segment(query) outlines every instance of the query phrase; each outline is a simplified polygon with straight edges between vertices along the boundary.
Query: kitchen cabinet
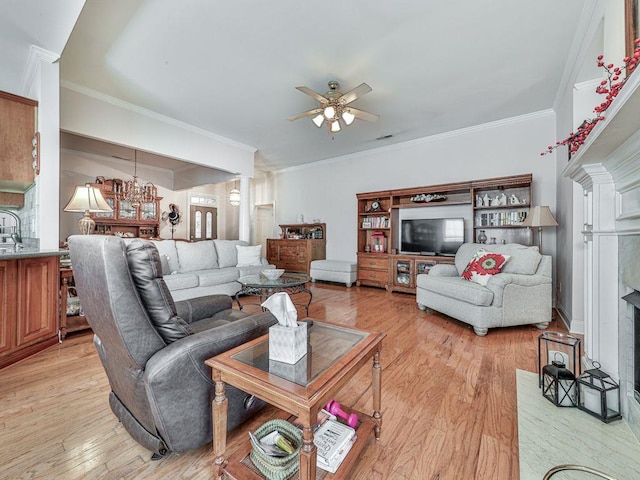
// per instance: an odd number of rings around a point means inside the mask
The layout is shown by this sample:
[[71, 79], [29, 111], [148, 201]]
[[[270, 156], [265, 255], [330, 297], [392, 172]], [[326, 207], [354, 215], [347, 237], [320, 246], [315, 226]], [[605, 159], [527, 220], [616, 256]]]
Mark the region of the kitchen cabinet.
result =
[[58, 308], [59, 256], [46, 256], [40, 257], [0, 260], [0, 343], [0, 369], [58, 342]]
[[24, 203], [24, 192], [34, 184], [35, 176], [34, 167], [35, 163], [33, 155], [37, 121], [37, 101], [4, 92], [0, 92], [0, 205], [22, 207]]

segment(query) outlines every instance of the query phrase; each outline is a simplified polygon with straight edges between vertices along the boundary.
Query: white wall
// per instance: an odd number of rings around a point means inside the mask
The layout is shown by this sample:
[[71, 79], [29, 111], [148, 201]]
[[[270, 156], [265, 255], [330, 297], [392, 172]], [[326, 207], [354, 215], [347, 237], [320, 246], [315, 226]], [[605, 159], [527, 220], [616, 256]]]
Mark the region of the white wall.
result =
[[[539, 154], [555, 137], [555, 115], [550, 110], [417, 140], [276, 172], [272, 181], [277, 200], [276, 223], [295, 223], [297, 214], [301, 213], [308, 222], [317, 217], [327, 224], [327, 258], [355, 261], [357, 225], [356, 194], [362, 192], [411, 187], [531, 173], [533, 177], [534, 205], [548, 205], [555, 213], [556, 201], [556, 176], [554, 159]], [[555, 256], [555, 233], [553, 229], [544, 229], [545, 252]], [[341, 135], [349, 135], [347, 128]]]
[[[574, 40], [574, 45], [568, 59], [563, 78], [565, 82], [558, 93], [554, 107], [557, 117], [555, 139], [561, 141], [585, 119], [594, 117], [593, 108], [603, 101], [603, 96], [594, 93], [595, 84], [588, 82], [602, 77], [604, 71], [594, 67], [598, 55], [603, 54], [606, 63], [620, 64], [624, 54], [624, 0], [602, 0], [588, 3], [583, 12], [583, 20]], [[558, 208], [557, 267], [558, 283], [556, 307], [568, 325], [571, 332], [584, 333], [584, 245], [582, 237], [583, 204], [581, 187], [561, 175], [567, 164], [567, 147], [559, 147], [556, 159]]]
[[254, 155], [255, 149], [227, 139], [214, 134], [118, 100], [68, 83], [63, 83], [60, 94], [61, 107], [60, 116], [60, 128], [65, 131], [179, 159], [189, 162], [251, 177], [254, 172]]
[[40, 133], [40, 174], [36, 178], [37, 187], [35, 203], [33, 210], [37, 213], [35, 219], [36, 226], [35, 233], [39, 240], [40, 249], [58, 249], [58, 231], [59, 165], [59, 73], [58, 55], [36, 47], [31, 47], [23, 80], [23, 89], [25, 95], [38, 101], [37, 129]]

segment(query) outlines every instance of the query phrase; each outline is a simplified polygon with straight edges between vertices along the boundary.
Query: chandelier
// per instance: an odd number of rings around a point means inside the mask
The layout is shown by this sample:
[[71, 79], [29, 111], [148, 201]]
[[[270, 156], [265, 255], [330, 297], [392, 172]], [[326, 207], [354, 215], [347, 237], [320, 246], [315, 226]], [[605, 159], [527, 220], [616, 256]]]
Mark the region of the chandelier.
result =
[[237, 182], [235, 182], [234, 187], [234, 188], [230, 190], [229, 195], [229, 199], [230, 205], [235, 206], [239, 206], [241, 202], [241, 194], [240, 190], [238, 190], [237, 186]]
[[134, 153], [134, 174], [132, 180], [124, 181], [116, 194], [119, 200], [122, 201], [130, 202], [131, 206], [135, 208], [139, 206], [143, 203], [150, 203], [155, 202], [157, 194], [157, 190], [154, 184], [150, 182], [143, 184], [138, 183], [137, 170], [137, 149]]

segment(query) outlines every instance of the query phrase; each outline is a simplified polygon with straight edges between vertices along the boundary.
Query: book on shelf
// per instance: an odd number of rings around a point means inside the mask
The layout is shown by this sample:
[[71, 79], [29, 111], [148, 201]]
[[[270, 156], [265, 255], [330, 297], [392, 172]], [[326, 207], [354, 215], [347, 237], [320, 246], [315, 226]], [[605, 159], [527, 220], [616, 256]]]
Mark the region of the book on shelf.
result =
[[319, 456], [317, 458], [317, 467], [330, 473], [335, 473], [340, 466], [342, 462], [346, 457], [357, 439], [357, 433], [351, 439], [329, 462], [325, 462], [323, 458]]
[[347, 425], [340, 423], [335, 420], [327, 419], [317, 430], [314, 435], [314, 443], [317, 449], [317, 466], [325, 470], [331, 471], [333, 468], [332, 474], [337, 469], [355, 440], [356, 434], [355, 429]]

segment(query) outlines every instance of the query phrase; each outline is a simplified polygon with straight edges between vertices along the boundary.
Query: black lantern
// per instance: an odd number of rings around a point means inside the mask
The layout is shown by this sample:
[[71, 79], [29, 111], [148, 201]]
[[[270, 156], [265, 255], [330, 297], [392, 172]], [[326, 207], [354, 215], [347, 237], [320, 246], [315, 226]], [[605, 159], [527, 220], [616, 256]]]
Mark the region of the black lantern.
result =
[[542, 380], [543, 378], [542, 395], [558, 407], [572, 407], [576, 405], [576, 390], [575, 377], [571, 371], [567, 369], [563, 362], [554, 360], [551, 365], [545, 365], [543, 368]]
[[587, 370], [576, 380], [578, 388], [578, 408], [588, 413], [606, 423], [622, 418], [620, 411], [620, 394], [619, 385], [607, 374], [600, 369], [601, 365], [597, 362], [592, 362], [595, 368]]
[[578, 360], [580, 353], [580, 339], [571, 335], [561, 333], [552, 331], [545, 331], [538, 336], [538, 361], [539, 387], [543, 386], [543, 366], [552, 364], [553, 361], [560, 361], [576, 378], [580, 373], [580, 364]]

